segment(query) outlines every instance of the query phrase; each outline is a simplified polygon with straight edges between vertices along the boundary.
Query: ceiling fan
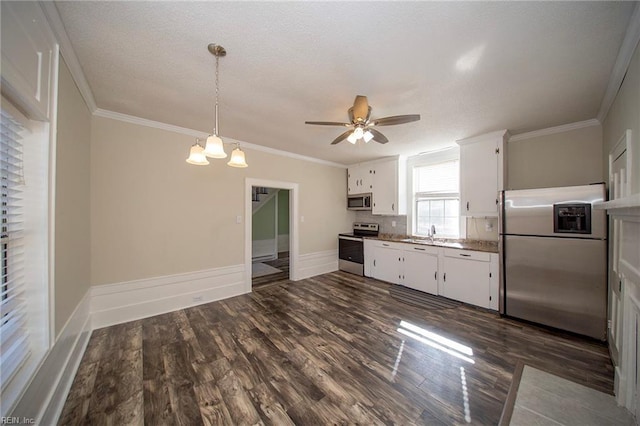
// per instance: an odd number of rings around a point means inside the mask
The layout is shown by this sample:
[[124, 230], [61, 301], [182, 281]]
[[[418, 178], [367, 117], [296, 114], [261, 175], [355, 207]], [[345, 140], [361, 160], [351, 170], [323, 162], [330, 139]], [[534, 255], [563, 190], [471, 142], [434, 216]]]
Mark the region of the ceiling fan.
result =
[[368, 105], [367, 96], [357, 95], [353, 105], [348, 111], [350, 123], [336, 122], [310, 121], [305, 121], [305, 124], [319, 125], [342, 126], [350, 128], [332, 141], [331, 144], [336, 144], [346, 139], [354, 145], [361, 138], [366, 142], [372, 140], [384, 144], [389, 141], [385, 136], [373, 127], [378, 126], [397, 125], [420, 120], [420, 114], [414, 114], [393, 116], [376, 119], [370, 119], [372, 108]]

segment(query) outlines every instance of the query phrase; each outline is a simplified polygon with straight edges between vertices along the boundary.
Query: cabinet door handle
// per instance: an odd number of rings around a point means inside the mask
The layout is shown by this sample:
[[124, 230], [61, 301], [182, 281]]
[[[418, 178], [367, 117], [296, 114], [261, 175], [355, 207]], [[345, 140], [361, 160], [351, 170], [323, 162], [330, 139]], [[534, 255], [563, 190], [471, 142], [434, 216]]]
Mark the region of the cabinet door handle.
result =
[[471, 257], [471, 255], [469, 254], [461, 254], [463, 253], [459, 254], [459, 256], [466, 257]]
[[443, 275], [443, 281], [446, 282], [446, 271]]
[[427, 250], [424, 248], [422, 248], [414, 247], [414, 250], [423, 251]]
[[470, 204], [467, 200], [466, 206], [466, 210], [469, 211], [469, 206]]
[[395, 203], [392, 203], [392, 211], [395, 211]]
[[374, 258], [373, 264], [374, 268], [376, 265], [376, 261]]
[[435, 271], [434, 276], [434, 280], [437, 280], [437, 271]]
[[384, 243], [382, 243], [382, 246], [388, 247], [389, 245], [390, 244]]

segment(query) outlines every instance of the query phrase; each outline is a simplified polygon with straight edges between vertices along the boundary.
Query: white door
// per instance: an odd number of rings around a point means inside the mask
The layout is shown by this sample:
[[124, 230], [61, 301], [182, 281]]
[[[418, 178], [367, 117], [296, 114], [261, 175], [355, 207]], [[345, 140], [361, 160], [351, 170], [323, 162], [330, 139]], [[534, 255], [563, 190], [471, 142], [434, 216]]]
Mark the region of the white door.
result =
[[400, 261], [402, 253], [399, 249], [377, 246], [374, 250], [374, 263], [373, 267], [374, 273], [374, 278], [384, 281], [397, 284], [400, 282], [401, 275], [400, 272]]
[[437, 278], [438, 260], [437, 255], [432, 254], [419, 251], [403, 251], [404, 262], [403, 265], [404, 269], [403, 278], [404, 276], [403, 284], [408, 287], [425, 292], [436, 295], [438, 294], [438, 282]]
[[470, 216], [474, 214], [497, 215], [498, 169], [498, 156], [496, 152], [496, 142], [492, 140], [478, 142], [461, 146], [461, 159], [460, 163], [461, 179], [461, 215]]
[[490, 263], [481, 261], [460, 259], [449, 257], [445, 257], [443, 262], [444, 266], [443, 279], [444, 296], [453, 299], [474, 305], [489, 308], [490, 306]]
[[398, 210], [397, 201], [398, 180], [397, 173], [398, 164], [397, 159], [376, 164], [374, 168], [373, 181], [373, 203], [372, 214], [382, 214], [397, 215]]

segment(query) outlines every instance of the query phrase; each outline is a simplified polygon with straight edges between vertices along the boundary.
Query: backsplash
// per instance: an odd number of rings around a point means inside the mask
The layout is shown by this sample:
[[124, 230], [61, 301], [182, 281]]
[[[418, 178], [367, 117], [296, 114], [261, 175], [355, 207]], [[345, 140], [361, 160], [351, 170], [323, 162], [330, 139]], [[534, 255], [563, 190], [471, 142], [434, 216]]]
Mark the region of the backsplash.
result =
[[[355, 221], [359, 222], [374, 223], [378, 223], [380, 226], [379, 232], [383, 234], [394, 234], [401, 235], [410, 234], [407, 230], [407, 216], [387, 216], [373, 215], [368, 211], [357, 211]], [[498, 241], [498, 218], [477, 218], [469, 217], [467, 220], [467, 234], [466, 239], [474, 240], [493, 241]]]
[[498, 241], [498, 217], [490, 218], [481, 218], [467, 217], [467, 239], [491, 241]]
[[373, 215], [368, 211], [357, 211], [355, 220], [359, 222], [376, 223], [380, 225], [379, 232], [385, 234], [398, 234], [403, 235], [407, 234], [407, 216], [387, 216]]

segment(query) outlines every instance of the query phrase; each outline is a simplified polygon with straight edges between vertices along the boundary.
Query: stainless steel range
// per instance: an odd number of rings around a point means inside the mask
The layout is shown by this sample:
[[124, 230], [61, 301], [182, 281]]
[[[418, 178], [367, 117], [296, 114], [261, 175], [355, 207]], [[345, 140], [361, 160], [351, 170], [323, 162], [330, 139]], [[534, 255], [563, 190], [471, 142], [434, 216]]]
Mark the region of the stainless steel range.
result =
[[356, 222], [353, 226], [353, 233], [343, 233], [338, 235], [339, 243], [339, 269], [351, 273], [362, 276], [364, 275], [364, 250], [363, 237], [368, 236], [378, 236], [379, 232], [379, 224], [373, 223], [364, 223]]

